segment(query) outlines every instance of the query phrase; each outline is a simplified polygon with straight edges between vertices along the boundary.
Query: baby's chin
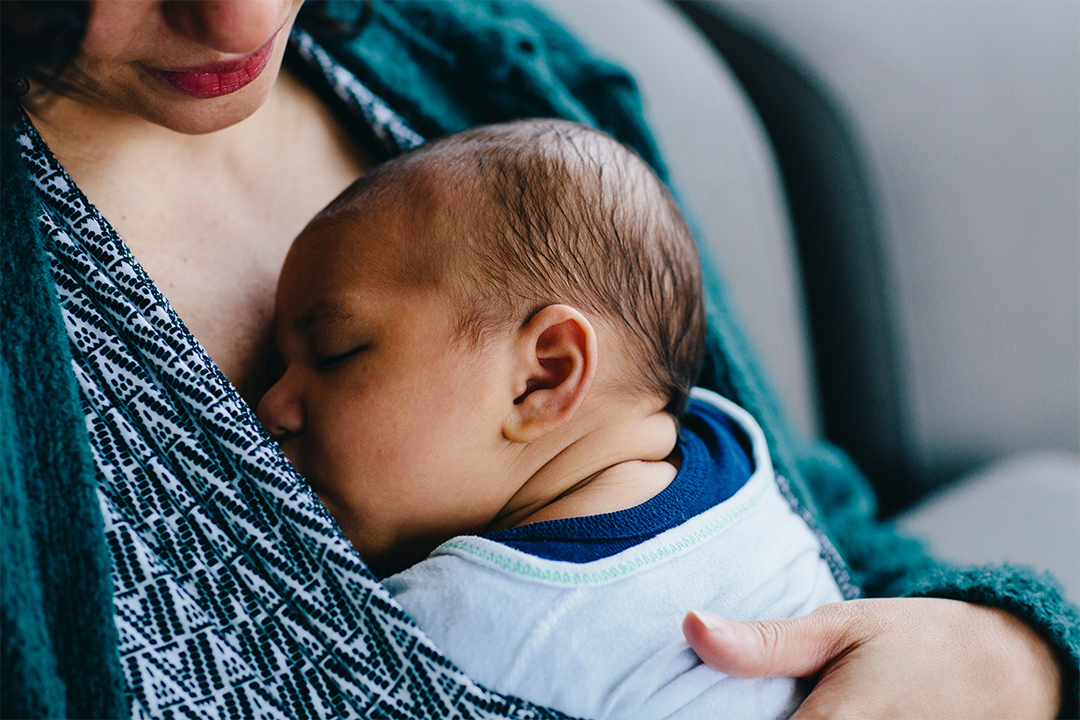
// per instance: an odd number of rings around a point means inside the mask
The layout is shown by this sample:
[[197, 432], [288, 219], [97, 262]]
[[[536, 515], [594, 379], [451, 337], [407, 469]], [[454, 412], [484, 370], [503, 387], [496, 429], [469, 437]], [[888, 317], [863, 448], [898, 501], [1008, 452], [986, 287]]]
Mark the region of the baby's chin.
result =
[[395, 548], [379, 550], [374, 550], [370, 548], [365, 548], [363, 542], [355, 542], [350, 538], [351, 543], [364, 562], [374, 575], [380, 580], [403, 571], [422, 560], [429, 554], [431, 550], [418, 553], [405, 552]]
[[413, 538], [397, 544], [390, 548], [378, 551], [358, 547], [358, 543], [351, 541], [362, 559], [376, 577], [381, 580], [405, 570], [427, 558], [436, 547], [450, 538], [441, 536], [437, 538]]

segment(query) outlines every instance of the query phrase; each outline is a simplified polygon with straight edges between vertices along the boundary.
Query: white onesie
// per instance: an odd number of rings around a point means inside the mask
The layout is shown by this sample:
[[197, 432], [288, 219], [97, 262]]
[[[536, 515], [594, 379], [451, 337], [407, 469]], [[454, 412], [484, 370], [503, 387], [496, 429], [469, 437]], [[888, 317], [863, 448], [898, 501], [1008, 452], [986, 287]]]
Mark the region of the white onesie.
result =
[[585, 718], [773, 718], [791, 715], [806, 691], [792, 678], [745, 680], [729, 677], [703, 665], [681, 636], [681, 622], [688, 609], [705, 609], [732, 619], [761, 619], [799, 616], [842, 598], [815, 536], [779, 492], [763, 432], [747, 412], [716, 394], [697, 389], [693, 396], [717, 406], [745, 432], [751, 443], [754, 471], [744, 486], [728, 499], [681, 525], [609, 557], [585, 563], [545, 560], [485, 538], [461, 536], [442, 544], [428, 559], [385, 580], [386, 587], [449, 658], [474, 679], [492, 689]]

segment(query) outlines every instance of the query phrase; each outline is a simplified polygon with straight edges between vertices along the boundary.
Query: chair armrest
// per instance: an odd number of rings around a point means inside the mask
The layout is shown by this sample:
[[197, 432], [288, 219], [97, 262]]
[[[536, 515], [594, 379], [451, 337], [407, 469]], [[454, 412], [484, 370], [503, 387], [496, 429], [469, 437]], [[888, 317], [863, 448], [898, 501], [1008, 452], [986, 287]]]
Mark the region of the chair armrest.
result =
[[1031, 453], [1010, 456], [961, 479], [950, 487], [929, 497], [895, 519], [901, 529], [926, 541], [940, 558], [966, 564], [1009, 563], [1029, 565], [1039, 570], [1049, 570], [1064, 586], [1066, 597], [1080, 603], [1080, 534], [1077, 523], [1080, 516], [1080, 457], [1063, 453]]

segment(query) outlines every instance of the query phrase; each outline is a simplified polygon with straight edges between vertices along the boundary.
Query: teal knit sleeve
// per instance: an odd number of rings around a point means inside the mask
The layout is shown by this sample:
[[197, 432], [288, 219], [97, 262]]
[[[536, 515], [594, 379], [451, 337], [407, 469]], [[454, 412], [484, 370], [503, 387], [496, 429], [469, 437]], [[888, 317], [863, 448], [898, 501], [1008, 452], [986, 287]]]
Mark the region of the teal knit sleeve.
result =
[[0, 591], [3, 688], [0, 717], [130, 717], [125, 681], [117, 653], [118, 639], [113, 617], [113, 591], [92, 458], [55, 289], [39, 231], [37, 200], [11, 131], [5, 130], [2, 139], [2, 230], [0, 234], [0, 460]]

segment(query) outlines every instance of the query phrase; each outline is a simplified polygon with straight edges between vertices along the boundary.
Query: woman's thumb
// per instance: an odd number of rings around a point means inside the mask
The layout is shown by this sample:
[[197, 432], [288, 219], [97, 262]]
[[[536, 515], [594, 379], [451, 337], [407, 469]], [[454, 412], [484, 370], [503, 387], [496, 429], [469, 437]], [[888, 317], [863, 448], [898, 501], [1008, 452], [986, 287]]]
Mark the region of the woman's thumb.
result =
[[683, 634], [703, 662], [724, 673], [738, 678], [779, 677], [807, 677], [817, 673], [847, 646], [843, 623], [834, 622], [833, 614], [821, 608], [811, 615], [789, 619], [737, 622], [703, 611], [690, 611], [683, 620]]

